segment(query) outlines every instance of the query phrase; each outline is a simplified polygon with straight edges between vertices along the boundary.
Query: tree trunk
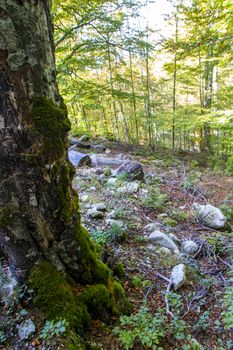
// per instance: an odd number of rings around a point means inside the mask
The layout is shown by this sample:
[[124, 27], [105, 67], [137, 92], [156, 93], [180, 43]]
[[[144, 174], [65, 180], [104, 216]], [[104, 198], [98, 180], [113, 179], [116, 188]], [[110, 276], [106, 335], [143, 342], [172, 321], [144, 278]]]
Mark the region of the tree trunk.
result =
[[47, 260], [65, 275], [77, 282], [90, 284], [98, 282], [108, 285], [109, 271], [107, 267], [97, 259], [94, 246], [87, 234], [80, 224], [80, 215], [78, 209], [78, 198], [71, 186], [71, 182], [74, 170], [67, 158], [67, 132], [70, 126], [65, 107], [59, 95], [56, 80], [53, 45], [52, 28], [49, 5], [49, 0], [34, 1], [0, 0], [0, 118], [0, 247], [18, 278], [24, 280], [29, 274], [36, 261]]

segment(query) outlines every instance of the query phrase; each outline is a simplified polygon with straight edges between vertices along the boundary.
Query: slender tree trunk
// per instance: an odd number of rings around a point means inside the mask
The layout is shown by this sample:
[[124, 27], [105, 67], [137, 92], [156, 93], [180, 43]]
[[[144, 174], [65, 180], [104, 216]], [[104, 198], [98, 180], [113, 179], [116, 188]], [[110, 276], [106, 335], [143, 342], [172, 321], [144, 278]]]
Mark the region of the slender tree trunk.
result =
[[131, 89], [132, 94], [133, 108], [133, 112], [135, 125], [136, 137], [136, 142], [139, 143], [139, 129], [138, 122], [137, 111], [136, 98], [135, 93], [134, 80], [133, 73], [132, 58], [132, 54], [130, 50], [129, 51], [129, 57], [130, 71]]
[[175, 122], [176, 104], [176, 89], [177, 71], [177, 49], [178, 31], [178, 18], [176, 15], [175, 20], [175, 40], [174, 45], [175, 45], [174, 58], [174, 62], [173, 81], [173, 89], [172, 108], [173, 113], [172, 126], [172, 145], [173, 151], [175, 148], [175, 127], [176, 129]]

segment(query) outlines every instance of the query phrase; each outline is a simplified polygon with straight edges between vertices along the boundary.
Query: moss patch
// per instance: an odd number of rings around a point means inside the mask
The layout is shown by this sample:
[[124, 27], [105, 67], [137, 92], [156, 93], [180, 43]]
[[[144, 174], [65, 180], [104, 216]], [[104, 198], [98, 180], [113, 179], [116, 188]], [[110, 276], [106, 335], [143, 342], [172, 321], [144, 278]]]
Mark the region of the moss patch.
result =
[[41, 262], [40, 264], [32, 269], [29, 279], [30, 286], [35, 290], [36, 294], [34, 301], [35, 305], [40, 309], [49, 320], [66, 319], [72, 328], [79, 329], [87, 325], [90, 319], [86, 306], [77, 299], [74, 295], [71, 287], [64, 278], [52, 265], [47, 262]]
[[39, 132], [43, 137], [43, 143], [42, 147], [40, 151], [42, 156], [49, 160], [54, 160], [60, 158], [64, 153], [67, 133], [70, 129], [71, 125], [68, 118], [66, 106], [62, 103], [59, 108], [53, 101], [46, 98], [47, 97], [35, 97], [33, 100], [33, 104], [30, 113], [35, 131]]
[[58, 197], [59, 201], [60, 213], [60, 217], [62, 221], [68, 224], [72, 218], [75, 213], [78, 213], [79, 208], [78, 197], [78, 196], [75, 192], [74, 194], [71, 185], [71, 183], [73, 175], [72, 173], [73, 169], [69, 167], [69, 165], [63, 163], [59, 166], [55, 165], [53, 168], [53, 171], [56, 177], [57, 184], [56, 185], [56, 190]]

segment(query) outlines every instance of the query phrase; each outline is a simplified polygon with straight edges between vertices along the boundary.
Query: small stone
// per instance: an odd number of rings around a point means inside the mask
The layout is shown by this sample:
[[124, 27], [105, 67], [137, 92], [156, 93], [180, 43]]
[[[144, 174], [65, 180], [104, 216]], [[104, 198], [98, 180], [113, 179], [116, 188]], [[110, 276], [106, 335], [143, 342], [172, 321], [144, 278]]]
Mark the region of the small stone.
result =
[[179, 264], [174, 267], [171, 274], [171, 278], [170, 278], [175, 291], [179, 289], [182, 285], [183, 286], [186, 281], [186, 268], [184, 264]]
[[96, 187], [94, 186], [92, 186], [88, 189], [91, 191], [96, 191]]
[[197, 244], [191, 240], [187, 240], [182, 243], [182, 251], [187, 254], [195, 254], [198, 250], [199, 248]]
[[161, 247], [160, 250], [159, 248], [157, 252], [162, 255], [164, 254], [167, 255], [171, 255], [171, 251], [167, 248], [165, 247]]
[[110, 219], [116, 219], [117, 217], [117, 211], [113, 210], [107, 214], [107, 217]]
[[85, 142], [89, 141], [89, 137], [87, 135], [83, 135], [77, 140], [80, 142]]
[[170, 249], [175, 252], [179, 252], [179, 250], [177, 246], [172, 239], [167, 236], [166, 234], [159, 231], [155, 231], [150, 234], [149, 239], [151, 241], [153, 241], [158, 244], [166, 248]]
[[34, 334], [36, 329], [34, 324], [32, 320], [31, 319], [27, 319], [19, 325], [18, 326], [18, 335], [21, 341], [24, 340], [28, 339], [30, 336]]
[[107, 185], [112, 186], [116, 185], [117, 181], [118, 181], [117, 178], [112, 178], [112, 177], [108, 179], [107, 184]]
[[144, 231], [148, 234], [160, 229], [161, 228], [161, 224], [159, 223], [154, 222], [152, 223], [147, 224], [144, 228]]
[[85, 194], [81, 196], [80, 199], [83, 203], [84, 202], [88, 201], [89, 197], [89, 196]]
[[106, 211], [107, 209], [106, 205], [103, 203], [96, 203], [98, 204], [94, 204], [93, 203], [92, 208], [97, 210], [98, 211]]
[[107, 155], [111, 154], [111, 149], [107, 148], [105, 151], [106, 156]]
[[92, 209], [88, 209], [87, 214], [89, 217], [96, 219], [103, 218], [104, 215], [103, 212], [96, 210], [96, 208], [90, 208]]

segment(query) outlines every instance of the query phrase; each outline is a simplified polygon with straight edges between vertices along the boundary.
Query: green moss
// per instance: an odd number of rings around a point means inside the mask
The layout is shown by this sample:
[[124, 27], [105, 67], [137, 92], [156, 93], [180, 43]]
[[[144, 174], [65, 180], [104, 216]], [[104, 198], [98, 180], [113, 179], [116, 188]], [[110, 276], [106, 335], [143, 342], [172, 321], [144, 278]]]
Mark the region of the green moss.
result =
[[68, 118], [66, 106], [62, 102], [60, 108], [51, 100], [50, 100], [45, 97], [34, 97], [32, 107], [30, 113], [35, 131], [39, 132], [43, 138], [43, 144], [40, 150], [39, 154], [44, 157], [48, 160], [54, 160], [60, 158], [64, 153], [67, 133], [70, 129], [71, 124]]
[[66, 349], [69, 350], [85, 350], [86, 348], [84, 341], [83, 341], [79, 335], [72, 333], [71, 333], [68, 338], [66, 342]]
[[74, 213], [78, 213], [79, 208], [78, 197], [78, 196], [75, 192], [74, 194], [71, 186], [72, 174], [71, 175], [72, 169], [66, 164], [62, 164], [58, 167], [57, 165], [54, 169], [53, 167], [53, 172], [55, 173], [57, 178], [57, 182], [56, 191], [59, 199], [60, 215], [61, 220], [65, 222], [65, 223], [69, 223], [74, 214]]
[[64, 278], [52, 265], [47, 262], [41, 262], [40, 264], [32, 269], [29, 279], [29, 283], [36, 293], [34, 300], [34, 304], [40, 309], [49, 320], [66, 319], [72, 328], [78, 329], [88, 324], [90, 318], [86, 306], [75, 297], [70, 286]]
[[176, 227], [178, 224], [176, 220], [170, 218], [166, 218], [164, 221], [164, 224], [171, 227]]
[[110, 293], [108, 289], [105, 285], [101, 284], [96, 284], [98, 285], [94, 285], [87, 287], [85, 291], [81, 294], [80, 299], [82, 302], [86, 304], [88, 310], [94, 318], [99, 318], [104, 321], [108, 319], [111, 308], [111, 298]]
[[113, 270], [116, 276], [119, 276], [117, 277], [121, 278], [125, 277], [125, 270], [124, 266], [122, 262], [120, 262], [116, 264], [113, 268]]
[[98, 259], [98, 255], [96, 251], [95, 243], [91, 240], [88, 233], [86, 229], [81, 226], [79, 226], [77, 230], [77, 242], [80, 248], [80, 264], [82, 265], [83, 271], [82, 278], [83, 282], [91, 284], [94, 283], [101, 283], [107, 285], [109, 276], [110, 276], [110, 271], [107, 266]]
[[5, 227], [9, 226], [11, 224], [13, 216], [12, 215], [12, 211], [10, 207], [8, 206], [6, 206], [0, 209], [0, 226]]

